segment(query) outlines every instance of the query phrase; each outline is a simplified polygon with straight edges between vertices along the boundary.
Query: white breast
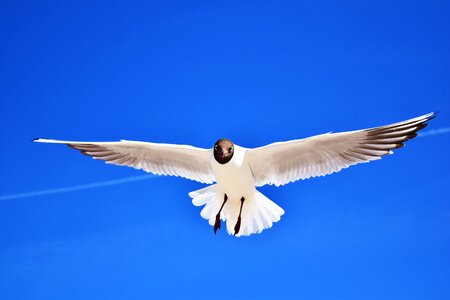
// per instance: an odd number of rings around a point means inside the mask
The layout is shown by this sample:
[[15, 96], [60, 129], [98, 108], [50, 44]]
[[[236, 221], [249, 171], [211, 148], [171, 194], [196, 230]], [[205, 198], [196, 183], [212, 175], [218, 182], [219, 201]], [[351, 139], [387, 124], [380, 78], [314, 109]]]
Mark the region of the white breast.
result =
[[246, 149], [236, 145], [234, 147], [234, 154], [231, 160], [225, 164], [218, 163], [214, 158], [213, 154], [211, 155], [212, 167], [217, 182], [217, 186], [220, 193], [226, 193], [229, 199], [235, 201], [243, 197], [247, 199], [253, 198], [255, 194], [255, 186], [253, 176], [251, 170], [245, 160]]

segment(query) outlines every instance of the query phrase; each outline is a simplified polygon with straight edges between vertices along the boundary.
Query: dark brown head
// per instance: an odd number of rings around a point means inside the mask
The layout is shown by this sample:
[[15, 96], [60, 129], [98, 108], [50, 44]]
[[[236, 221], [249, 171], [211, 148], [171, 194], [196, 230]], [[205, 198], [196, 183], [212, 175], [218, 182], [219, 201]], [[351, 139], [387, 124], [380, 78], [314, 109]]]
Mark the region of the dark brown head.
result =
[[225, 164], [229, 162], [232, 158], [234, 153], [234, 146], [233, 142], [227, 139], [224, 138], [217, 141], [214, 146], [214, 157], [217, 162], [221, 164]]

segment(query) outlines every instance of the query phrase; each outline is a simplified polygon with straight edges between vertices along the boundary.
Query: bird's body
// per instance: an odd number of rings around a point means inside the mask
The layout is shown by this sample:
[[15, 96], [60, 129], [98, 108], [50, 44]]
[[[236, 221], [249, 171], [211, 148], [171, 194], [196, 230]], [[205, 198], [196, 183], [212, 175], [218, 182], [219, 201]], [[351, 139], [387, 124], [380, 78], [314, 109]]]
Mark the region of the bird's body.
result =
[[234, 154], [229, 162], [225, 164], [219, 164], [211, 154], [211, 165], [217, 184], [218, 191], [227, 194], [230, 199], [235, 199], [240, 200], [241, 196], [247, 199], [253, 196], [256, 190], [253, 175], [248, 163], [245, 159], [246, 149], [235, 144], [234, 149]]
[[[217, 183], [201, 190], [188, 193], [193, 199], [194, 205], [205, 205], [201, 215], [208, 220], [211, 225], [215, 225], [216, 217], [224, 198], [227, 194], [227, 202], [222, 211], [222, 220], [227, 221], [227, 231], [231, 234], [238, 235], [249, 235], [253, 233], [258, 233], [267, 228], [271, 227], [273, 222], [278, 221], [284, 212], [284, 210], [256, 190], [255, 181], [250, 167], [246, 159], [247, 149], [234, 144], [234, 153], [231, 159], [227, 163], [222, 164], [215, 160], [213, 150], [211, 154], [211, 167]], [[245, 199], [245, 205], [242, 206], [242, 215], [244, 216], [240, 230], [236, 233], [234, 227], [238, 219], [241, 203], [241, 199]]]
[[220, 228], [220, 220], [227, 221], [227, 232], [237, 236], [254, 234], [271, 227], [273, 223], [278, 221], [285, 211], [255, 188], [266, 184], [279, 186], [295, 181], [312, 177], [328, 175], [358, 163], [379, 159], [384, 155], [391, 154], [393, 149], [401, 148], [404, 142], [416, 136], [416, 132], [427, 126], [426, 122], [435, 117], [434, 112], [416, 118], [393, 124], [374, 128], [338, 133], [328, 133], [304, 139], [276, 143], [253, 149], [241, 147], [226, 139], [219, 139], [211, 150], [184, 145], [163, 144], [131, 141], [109, 142], [81, 142], [44, 139], [35, 139], [36, 142], [65, 144], [85, 154], [109, 163], [129, 166], [156, 174], [180, 176], [211, 185], [196, 191], [189, 193], [195, 206], [204, 206], [200, 215], [209, 221], [210, 225], [214, 226], [214, 233]]

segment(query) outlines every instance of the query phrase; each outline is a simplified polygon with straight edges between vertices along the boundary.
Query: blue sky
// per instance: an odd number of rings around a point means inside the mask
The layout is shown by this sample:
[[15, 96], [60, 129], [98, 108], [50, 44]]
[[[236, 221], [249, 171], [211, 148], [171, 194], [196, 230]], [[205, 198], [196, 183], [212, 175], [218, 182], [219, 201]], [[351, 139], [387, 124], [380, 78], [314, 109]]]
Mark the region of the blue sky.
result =
[[[64, 146], [33, 144], [29, 140], [38, 137], [92, 141], [130, 139], [211, 147], [217, 138], [226, 137], [247, 148], [327, 132], [359, 129], [396, 122], [436, 110], [441, 113], [426, 130], [450, 128], [450, 4], [446, 1], [216, 1], [4, 1], [0, 2], [0, 110], [2, 139], [0, 196], [119, 180], [145, 173], [94, 161]], [[286, 210], [284, 217], [269, 230], [249, 238], [233, 238], [222, 230], [216, 235], [186, 194], [203, 185], [179, 178], [161, 177], [89, 189], [0, 201], [0, 298], [7, 299], [270, 299], [450, 299], [450, 258], [449, 145], [450, 133], [444, 132], [416, 139], [383, 160], [356, 166], [331, 176], [298, 182], [280, 188], [265, 187], [260, 190]]]

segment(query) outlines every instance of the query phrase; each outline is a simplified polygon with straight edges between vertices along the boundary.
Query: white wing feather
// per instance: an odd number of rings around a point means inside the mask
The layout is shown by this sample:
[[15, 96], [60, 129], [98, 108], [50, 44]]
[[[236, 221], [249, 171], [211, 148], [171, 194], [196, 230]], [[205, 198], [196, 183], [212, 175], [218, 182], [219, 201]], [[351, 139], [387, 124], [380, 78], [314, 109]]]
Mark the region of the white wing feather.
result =
[[186, 145], [180, 145], [131, 141], [122, 140], [118, 142], [88, 142], [66, 141], [47, 139], [36, 139], [35, 142], [65, 144], [72, 148], [79, 150], [84, 154], [91, 156], [95, 159], [105, 160], [106, 163], [127, 166], [142, 170], [159, 175], [169, 175], [178, 176], [208, 184], [215, 182], [215, 178], [210, 165], [210, 150]]
[[312, 177], [328, 175], [355, 164], [380, 159], [383, 155], [391, 154], [393, 149], [402, 147], [404, 142], [416, 136], [417, 131], [427, 126], [426, 122], [435, 117], [435, 113], [430, 113], [419, 117], [390, 125], [369, 129], [338, 133], [329, 133], [315, 136], [305, 139], [274, 143], [261, 147], [247, 150], [246, 156], [255, 179], [256, 186], [262, 186], [267, 184], [279, 186], [295, 181]]

